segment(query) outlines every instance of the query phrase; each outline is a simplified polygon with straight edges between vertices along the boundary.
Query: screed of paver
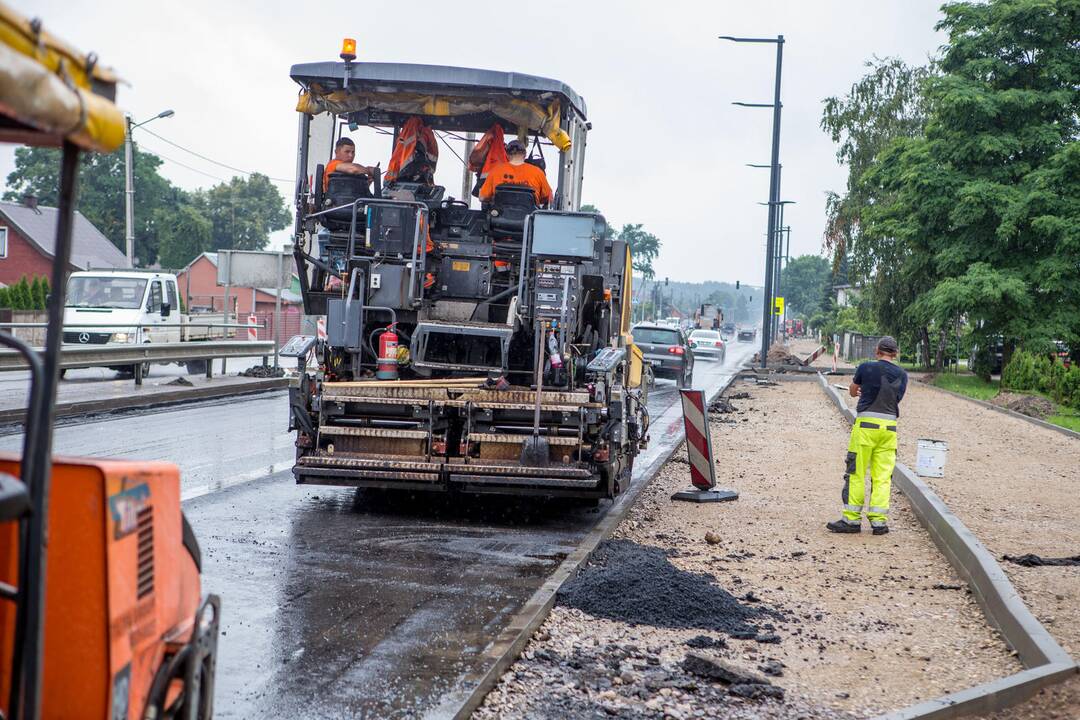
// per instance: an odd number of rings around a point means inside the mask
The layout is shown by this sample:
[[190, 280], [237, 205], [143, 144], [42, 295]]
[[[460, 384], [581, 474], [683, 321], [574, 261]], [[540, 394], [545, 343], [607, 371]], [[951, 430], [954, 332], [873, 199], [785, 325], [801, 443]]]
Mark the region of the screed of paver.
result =
[[[1066, 557], [1080, 553], [1080, 441], [915, 382], [902, 404], [899, 459], [912, 469], [916, 468], [918, 438], [945, 440], [949, 445], [943, 478], [923, 478], [995, 556], [1031, 611], [1071, 655], [1080, 657], [1080, 567], [1057, 566], [1025, 567], [1003, 560], [1004, 555], [1017, 556], [1031, 553], [1045, 557]], [[1047, 718], [1080, 718], [1080, 676], [1042, 692], [1029, 702], [991, 716], [997, 720], [1033, 720]]]
[[[793, 382], [765, 388], [738, 383], [730, 391], [735, 411], [712, 416], [711, 429], [719, 483], [742, 493], [735, 503], [699, 505], [670, 502], [670, 494], [689, 484], [685, 450], [680, 450], [655, 478], [613, 537], [565, 589], [551, 615], [476, 714], [478, 718], [623, 716], [630, 717], [812, 718], [867, 717], [1019, 671], [1020, 665], [986, 623], [971, 596], [915, 520], [905, 500], [894, 492], [890, 535], [831, 535], [823, 524], [838, 515], [848, 427], [815, 384]], [[693, 647], [760, 674], [785, 692], [783, 700], [738, 698], [731, 686], [686, 672], [683, 662]], [[688, 608], [686, 598], [669, 595], [669, 586], [680, 587], [693, 604], [704, 601], [707, 591], [702, 583], [715, 585], [717, 619]]]

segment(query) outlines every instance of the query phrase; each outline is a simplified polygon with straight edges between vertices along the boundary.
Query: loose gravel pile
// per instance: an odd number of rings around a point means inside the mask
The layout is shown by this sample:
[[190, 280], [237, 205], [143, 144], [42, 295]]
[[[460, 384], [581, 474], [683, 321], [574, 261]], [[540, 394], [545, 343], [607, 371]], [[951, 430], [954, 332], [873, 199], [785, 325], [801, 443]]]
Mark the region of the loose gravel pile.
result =
[[710, 418], [719, 485], [741, 492], [735, 503], [703, 505], [671, 502], [672, 492], [685, 486], [688, 478], [685, 449], [679, 451], [650, 484], [613, 536], [565, 588], [549, 617], [475, 714], [476, 718], [755, 718], [795, 720], [868, 717], [1014, 672], [1021, 667], [985, 622], [973, 599], [923, 531], [901, 497], [893, 497], [892, 535], [831, 535], [823, 524], [839, 515], [839, 490], [849, 429], [815, 383], [795, 382], [763, 387], [741, 382], [731, 394], [746, 393], [728, 413]]
[[256, 365], [238, 373], [241, 376], [255, 378], [277, 378], [285, 376], [285, 371], [283, 367], [275, 367], [263, 365]]

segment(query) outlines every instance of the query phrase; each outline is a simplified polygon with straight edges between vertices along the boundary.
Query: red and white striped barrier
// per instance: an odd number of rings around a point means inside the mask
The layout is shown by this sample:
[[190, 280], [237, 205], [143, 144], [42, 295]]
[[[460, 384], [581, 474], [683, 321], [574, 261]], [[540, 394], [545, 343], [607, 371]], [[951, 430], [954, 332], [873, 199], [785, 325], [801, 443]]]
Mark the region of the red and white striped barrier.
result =
[[327, 338], [326, 321], [326, 317], [318, 317], [316, 325], [317, 335], [317, 339], [325, 341]]
[[691, 482], [697, 489], [708, 490], [715, 487], [715, 470], [712, 458], [711, 438], [709, 433], [704, 390], [680, 389], [688, 456], [690, 462]]
[[673, 500], [685, 500], [695, 502], [712, 502], [738, 499], [738, 493], [734, 491], [716, 489], [716, 476], [709, 429], [707, 404], [704, 390], [682, 389], [680, 392], [683, 411], [687, 453], [689, 461], [692, 489], [677, 492], [671, 496]]
[[247, 319], [248, 329], [247, 333], [249, 341], [258, 341], [258, 319], [256, 315], [250, 314]]

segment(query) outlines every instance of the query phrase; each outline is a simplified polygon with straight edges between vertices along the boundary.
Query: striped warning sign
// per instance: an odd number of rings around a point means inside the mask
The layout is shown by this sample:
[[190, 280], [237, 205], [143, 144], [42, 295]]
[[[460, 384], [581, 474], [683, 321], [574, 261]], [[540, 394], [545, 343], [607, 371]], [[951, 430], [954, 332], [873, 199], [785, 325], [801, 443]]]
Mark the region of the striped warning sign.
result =
[[320, 340], [327, 340], [326, 320], [325, 316], [322, 316], [317, 319], [316, 325], [317, 331], [317, 338]]
[[683, 410], [685, 431], [692, 483], [696, 488], [704, 490], [712, 489], [716, 484], [715, 471], [712, 454], [711, 441], [708, 426], [707, 407], [703, 390], [680, 389]]

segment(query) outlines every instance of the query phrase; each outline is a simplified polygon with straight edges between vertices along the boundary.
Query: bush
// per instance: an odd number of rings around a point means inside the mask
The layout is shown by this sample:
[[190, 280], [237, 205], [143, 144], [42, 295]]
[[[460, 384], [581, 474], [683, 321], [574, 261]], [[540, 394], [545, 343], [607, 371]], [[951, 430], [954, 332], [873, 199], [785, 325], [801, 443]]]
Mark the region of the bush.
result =
[[986, 382], [991, 380], [993, 368], [993, 356], [989, 348], [983, 343], [978, 346], [974, 355], [972, 368], [971, 369], [973, 373]]
[[1080, 367], [1074, 365], [1067, 370], [1060, 361], [1046, 355], [1019, 350], [1014, 353], [1010, 363], [1003, 369], [1001, 384], [1004, 389], [1022, 392], [1042, 393], [1052, 398], [1058, 403], [1080, 409]]
[[1067, 371], [1063, 373], [1059, 386], [1060, 390], [1060, 402], [1074, 408], [1080, 409], [1080, 366], [1073, 364]]

